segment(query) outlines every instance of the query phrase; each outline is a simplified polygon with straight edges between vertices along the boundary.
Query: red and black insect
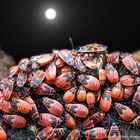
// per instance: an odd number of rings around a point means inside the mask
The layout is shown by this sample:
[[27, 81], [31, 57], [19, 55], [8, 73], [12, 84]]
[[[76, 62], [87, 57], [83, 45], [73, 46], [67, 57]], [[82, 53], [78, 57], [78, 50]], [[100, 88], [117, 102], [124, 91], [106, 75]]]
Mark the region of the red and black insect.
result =
[[0, 140], [6, 140], [7, 139], [7, 135], [5, 131], [0, 124]]
[[54, 129], [53, 128], [49, 126], [49, 127], [44, 128], [43, 130], [39, 132], [40, 133], [36, 136], [36, 140], [47, 140], [52, 137], [54, 133]]
[[122, 85], [120, 83], [119, 81], [117, 84], [116, 83], [112, 89], [111, 93], [111, 97], [117, 100], [119, 100], [123, 98], [124, 93], [124, 89]]
[[76, 125], [75, 119], [69, 114], [67, 113], [64, 114], [64, 119], [66, 124], [68, 128], [74, 128]]
[[36, 87], [44, 80], [45, 76], [45, 72], [42, 70], [37, 70], [34, 74], [31, 80], [30, 85], [32, 87]]
[[134, 87], [125, 87], [124, 90], [124, 97], [123, 98], [127, 100], [130, 99], [131, 96], [134, 92]]
[[128, 106], [126, 106], [120, 103], [115, 103], [115, 108], [121, 118], [126, 121], [132, 121], [134, 119], [135, 115], [133, 111], [132, 112], [132, 108], [131, 110]]
[[42, 103], [44, 104], [48, 111], [54, 115], [59, 116], [61, 116], [62, 112], [63, 114], [64, 109], [62, 105], [60, 105], [62, 104], [57, 101], [53, 99], [47, 97], [43, 97]]
[[65, 62], [69, 65], [72, 66], [74, 66], [74, 57], [69, 50], [60, 50], [62, 51], [58, 51], [58, 56]]
[[43, 82], [41, 84], [40, 83], [36, 89], [35, 88], [36, 94], [41, 95], [53, 95], [55, 91], [54, 88], [53, 88], [47, 84]]
[[86, 99], [87, 105], [88, 103], [89, 108], [92, 108], [94, 106], [95, 100], [95, 96], [93, 92], [87, 92]]
[[84, 133], [83, 131], [83, 135], [87, 138], [96, 139], [105, 139], [107, 135], [106, 129], [101, 127], [96, 127], [85, 131]]
[[31, 58], [31, 60], [36, 61], [40, 66], [44, 66], [48, 64], [54, 59], [55, 55], [56, 54], [43, 54], [41, 55], [35, 56]]
[[84, 129], [89, 129], [93, 127], [99, 123], [104, 119], [105, 115], [105, 113], [101, 111], [99, 111], [97, 112], [91, 116], [85, 121], [83, 125]]
[[135, 105], [140, 106], [140, 85], [139, 87], [138, 85], [137, 90], [134, 94], [133, 101], [132, 99], [132, 104]]
[[77, 93], [77, 100], [80, 101], [85, 101], [86, 99], [86, 90], [84, 86], [82, 85], [80, 86], [79, 87]]
[[140, 126], [140, 115], [136, 117], [131, 123], [132, 125], [136, 127]]
[[27, 80], [27, 74], [22, 71], [21, 70], [18, 74], [16, 82], [17, 82], [17, 86], [21, 88], [22, 87], [23, 87]]
[[15, 81], [12, 79], [7, 79], [9, 80], [5, 82], [4, 89], [2, 91], [3, 96], [5, 100], [9, 100], [11, 97], [14, 87], [14, 85]]
[[114, 123], [113, 123], [110, 128], [110, 130], [108, 136], [108, 140], [121, 140], [121, 136], [118, 126]]
[[31, 97], [30, 96], [26, 96], [28, 97], [25, 97], [25, 100], [30, 104], [31, 108], [30, 112], [29, 113], [32, 117], [33, 118], [37, 119], [38, 117], [39, 119], [39, 113], [35, 103]]
[[3, 115], [3, 120], [8, 124], [14, 127], [18, 128], [22, 128], [26, 126], [26, 120], [22, 117], [18, 115]]
[[51, 62], [46, 69], [45, 74], [47, 80], [54, 80], [56, 77], [57, 71], [56, 70], [56, 66], [54, 62]]
[[108, 63], [106, 66], [107, 77], [110, 82], [113, 83], [117, 83], [119, 80], [119, 75], [117, 71], [112, 65], [113, 64]]
[[125, 86], [132, 86], [139, 85], [140, 83], [140, 78], [138, 77], [133, 76], [135, 75], [125, 75], [121, 77], [120, 80], [121, 84]]
[[64, 66], [65, 64], [65, 63], [61, 58], [57, 57], [55, 61], [55, 64], [57, 68], [60, 68]]
[[65, 73], [72, 72], [71, 68], [69, 68], [71, 67], [66, 65], [60, 68], [60, 72], [61, 74]]
[[19, 68], [23, 71], [27, 71], [29, 62], [30, 62], [28, 58], [23, 58], [25, 59], [21, 59], [18, 64]]
[[78, 75], [77, 80], [86, 88], [92, 90], [98, 90], [100, 86], [99, 80], [93, 76], [91, 75], [87, 75], [81, 74], [83, 75]]
[[91, 53], [96, 52], [103, 52], [107, 50], [107, 47], [101, 44], [93, 43], [91, 44], [90, 44], [83, 46], [79, 47], [77, 50], [78, 53], [88, 53], [93, 52]]
[[63, 73], [60, 75], [55, 79], [55, 83], [56, 87], [61, 88], [59, 89], [65, 90], [70, 89], [72, 87], [72, 83], [73, 77], [71, 72], [67, 72], [69, 73]]
[[32, 108], [31, 109], [31, 105], [27, 102], [21, 99], [16, 98], [12, 98], [12, 106], [18, 111], [22, 113], [26, 113], [25, 114], [30, 112]]
[[55, 127], [61, 124], [62, 122], [62, 120], [60, 118], [53, 115], [49, 113], [41, 113], [39, 117], [38, 124], [44, 127], [53, 126]]
[[16, 110], [16, 108], [12, 105], [10, 101], [4, 100], [6, 99], [1, 98], [0, 101], [0, 110], [1, 110], [7, 113], [14, 113]]
[[125, 56], [122, 60], [122, 61], [125, 66], [132, 74], [137, 75], [139, 74], [139, 69], [138, 71], [137, 63], [133, 58], [132, 56], [129, 55]]
[[71, 131], [68, 135], [66, 139], [67, 140], [78, 140], [78, 139], [80, 136], [80, 131], [77, 129], [75, 129]]
[[119, 58], [120, 56], [120, 52], [114, 51], [116, 52], [107, 53], [106, 56], [106, 62], [110, 63], [110, 62], [115, 64], [119, 64], [120, 60]]
[[99, 74], [99, 81], [101, 85], [104, 85], [106, 80], [107, 76], [106, 70], [102, 69], [99, 69], [98, 76]]
[[76, 69], [80, 72], [85, 72], [86, 71], [86, 67], [85, 66], [82, 62], [78, 57], [75, 57], [74, 60], [74, 68]]
[[78, 88], [74, 87], [70, 89], [65, 92], [63, 96], [63, 101], [66, 103], [70, 103], [74, 100], [77, 89]]
[[10, 67], [8, 75], [9, 78], [11, 78], [16, 75], [17, 75], [20, 69], [18, 65], [16, 66], [14, 66]]
[[78, 117], [83, 117], [84, 118], [88, 115], [89, 111], [87, 107], [81, 104], [66, 104], [65, 106], [67, 111]]
[[86, 67], [92, 70], [96, 70], [97, 66], [97, 64], [95, 60], [87, 59], [82, 61]]
[[109, 111], [110, 108], [112, 103], [111, 92], [110, 88], [107, 88], [104, 92], [100, 99], [100, 109], [105, 112]]

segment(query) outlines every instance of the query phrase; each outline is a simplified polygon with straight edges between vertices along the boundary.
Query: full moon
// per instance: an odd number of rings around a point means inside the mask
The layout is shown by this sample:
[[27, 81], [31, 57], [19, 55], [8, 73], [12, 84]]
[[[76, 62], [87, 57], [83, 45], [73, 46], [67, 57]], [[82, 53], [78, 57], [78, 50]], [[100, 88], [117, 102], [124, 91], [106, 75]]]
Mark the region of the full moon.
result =
[[47, 9], [45, 13], [46, 18], [50, 19], [48, 20], [52, 20], [56, 17], [56, 13], [55, 9], [49, 8], [51, 9]]

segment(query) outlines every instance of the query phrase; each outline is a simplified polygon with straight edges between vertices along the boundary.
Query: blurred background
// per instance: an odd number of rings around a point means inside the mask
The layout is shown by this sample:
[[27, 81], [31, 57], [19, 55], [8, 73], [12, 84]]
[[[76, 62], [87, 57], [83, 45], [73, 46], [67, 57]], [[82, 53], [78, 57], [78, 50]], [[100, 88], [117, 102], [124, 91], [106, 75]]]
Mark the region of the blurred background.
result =
[[[65, 48], [70, 49], [72, 48], [69, 41], [69, 37], [73, 38], [73, 42], [75, 47], [93, 42], [101, 43], [109, 46], [109, 51], [119, 50], [125, 52], [133, 52], [139, 49], [139, 36], [138, 29], [139, 25], [138, 23], [138, 19], [140, 15], [138, 11], [139, 6], [138, 1], [118, 0], [88, 0], [86, 1], [78, 0], [18, 0], [5, 0], [0, 2], [0, 45], [2, 50], [11, 55], [10, 59], [13, 60], [13, 59], [17, 62], [24, 57], [30, 57], [30, 56], [51, 51], [53, 49], [60, 49]], [[54, 8], [56, 11], [56, 18], [53, 20], [48, 20], [45, 15], [45, 11], [49, 8]], [[15, 61], [11, 61], [12, 66]]]

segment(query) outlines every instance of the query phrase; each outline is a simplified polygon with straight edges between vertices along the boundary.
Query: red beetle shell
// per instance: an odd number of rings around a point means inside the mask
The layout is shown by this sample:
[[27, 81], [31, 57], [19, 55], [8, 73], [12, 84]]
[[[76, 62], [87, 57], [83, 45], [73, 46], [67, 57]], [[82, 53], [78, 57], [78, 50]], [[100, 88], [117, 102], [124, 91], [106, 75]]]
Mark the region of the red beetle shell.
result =
[[57, 74], [56, 67], [56, 66], [54, 62], [51, 62], [47, 68], [45, 72], [46, 78], [48, 80], [54, 80], [56, 77], [56, 72]]
[[63, 67], [65, 64], [65, 63], [62, 59], [58, 58], [57, 58], [55, 62], [56, 67], [59, 68]]
[[36, 136], [36, 140], [48, 140], [52, 135], [53, 137], [54, 131], [54, 129], [53, 128], [49, 126], [49, 127], [44, 128], [43, 130], [39, 132], [40, 133]]
[[85, 66], [79, 58], [75, 57], [74, 60], [74, 68], [78, 70], [80, 72], [85, 72], [86, 71], [86, 67]]
[[18, 64], [19, 68], [23, 71], [27, 71], [27, 68], [29, 63], [29, 59], [27, 58], [25, 58], [21, 60], [20, 61]]
[[18, 115], [3, 115], [3, 118], [6, 123], [14, 127], [18, 128], [22, 128], [26, 126], [26, 120], [22, 117]]
[[13, 91], [14, 85], [15, 82], [13, 80], [9, 79], [5, 84], [5, 86], [3, 90], [2, 91], [3, 96], [5, 100], [9, 100], [11, 97]]
[[97, 112], [91, 116], [85, 121], [83, 125], [84, 129], [89, 129], [93, 127], [104, 119], [105, 115], [105, 113], [101, 111]]
[[[111, 97], [115, 99], [121, 99], [119, 98], [124, 96], [123, 95], [124, 90], [121, 84], [119, 83], [115, 84], [115, 85], [112, 89], [111, 93]], [[122, 96], [121, 97], [121, 95], [122, 95]]]
[[7, 135], [5, 131], [0, 124], [0, 140], [6, 140], [7, 139]]
[[37, 87], [44, 79], [45, 78], [45, 74], [43, 70], [37, 70], [34, 74], [34, 75], [31, 80], [30, 86], [32, 86], [33, 88], [33, 86]]
[[120, 103], [115, 103], [115, 108], [117, 111], [119, 115], [122, 119], [126, 121], [130, 121], [134, 119], [135, 115], [133, 111], [128, 107]]
[[65, 105], [67, 111], [78, 117], [83, 117], [84, 118], [88, 115], [89, 111], [87, 107], [81, 104], [69, 104]]
[[50, 80], [44, 79], [44, 82], [47, 84], [52, 84], [50, 85], [54, 84], [53, 85], [55, 84], [55, 80]]
[[17, 75], [20, 69], [19, 70], [19, 66], [12, 66], [9, 70], [8, 78], [9, 77], [11, 78], [15, 75]]
[[140, 78], [139, 77], [135, 77], [132, 75], [125, 75], [121, 77], [120, 80], [121, 84], [125, 86], [134, 86], [140, 84]]
[[77, 50], [77, 52], [81, 53], [85, 53], [96, 52], [102, 52], [107, 50], [107, 47], [102, 45], [103, 44], [91, 43], [93, 44], [89, 44], [79, 47]]
[[100, 102], [100, 109], [105, 112], [107, 112], [110, 108], [112, 103], [111, 92], [111, 91], [107, 89], [107, 91], [106, 89], [101, 97]]
[[49, 140], [58, 140], [58, 138], [61, 138], [65, 133], [65, 132], [64, 128], [54, 128], [54, 132], [53, 137], [52, 135], [50, 139], [49, 137]]
[[86, 138], [98, 139], [102, 139], [106, 138], [107, 134], [106, 129], [105, 129], [101, 127], [97, 127], [87, 130], [83, 133]]
[[138, 127], [136, 126], [140, 126], [140, 115], [134, 119], [134, 120], [130, 123], [133, 124], [133, 126]]
[[76, 125], [76, 123], [74, 119], [70, 114], [66, 113], [65, 114], [64, 116], [65, 122], [68, 128], [74, 128]]
[[100, 86], [99, 80], [93, 76], [91, 75], [79, 75], [77, 80], [86, 88], [92, 90], [98, 90]]
[[106, 66], [107, 77], [110, 82], [113, 83], [117, 83], [119, 80], [119, 75], [116, 69], [115, 69], [109, 62]]
[[44, 127], [52, 126], [56, 126], [55, 127], [61, 124], [62, 120], [60, 118], [48, 113], [41, 113], [38, 121], [38, 124]]
[[124, 90], [124, 99], [128, 100], [134, 92], [134, 87], [125, 87]]
[[85, 101], [86, 99], [86, 90], [84, 86], [82, 85], [78, 88], [77, 95], [77, 100], [80, 101]]
[[96, 62], [90, 59], [86, 60], [83, 60], [83, 62], [87, 68], [94, 70], [96, 70], [97, 66]]
[[54, 88], [51, 87], [47, 84], [42, 82], [41, 85], [40, 83], [36, 89], [36, 94], [41, 95], [53, 95], [55, 91]]
[[27, 80], [27, 74], [22, 71], [21, 70], [18, 74], [16, 82], [17, 82], [17, 86], [19, 87], [23, 87]]
[[75, 129], [71, 131], [67, 137], [66, 140], [78, 140], [78, 139], [80, 135], [80, 131], [77, 129]]
[[137, 62], [131, 57], [133, 56], [128, 55], [126, 56], [122, 59], [122, 61], [125, 66], [131, 73], [135, 75], [139, 74], [139, 69], [138, 71]]
[[69, 72], [72, 72], [70, 67], [68, 66], [63, 66], [62, 68], [61, 66], [60, 72], [61, 70], [61, 74]]
[[48, 111], [54, 115], [59, 116], [61, 116], [62, 112], [63, 114], [64, 109], [62, 105], [60, 105], [62, 104], [57, 101], [53, 99], [47, 97], [43, 97], [42, 103], [44, 104]]
[[76, 87], [74, 87], [70, 89], [65, 92], [63, 96], [63, 100], [65, 103], [69, 103], [73, 101], [75, 97], [75, 94], [77, 90]]
[[21, 99], [13, 98], [12, 99], [12, 104], [19, 112], [24, 113], [29, 113], [31, 110], [31, 105], [27, 102]]
[[116, 64], [120, 63], [119, 62], [120, 52], [112, 52], [108, 54], [106, 54], [106, 61], [109, 62]]
[[37, 61], [37, 62], [40, 66], [44, 66], [48, 64], [54, 59], [55, 55], [56, 54], [42, 54], [44, 55], [39, 55], [31, 58], [31, 60]]
[[15, 111], [15, 107], [13, 107], [10, 101], [6, 101], [5, 99], [1, 98], [0, 101], [0, 110], [1, 110], [7, 113], [14, 113]]
[[30, 104], [31, 108], [30, 115], [31, 113], [32, 118], [39, 118], [39, 113], [35, 103], [34, 103], [33, 99], [29, 96], [25, 97], [25, 100]]
[[133, 101], [132, 99], [132, 104], [135, 105], [140, 106], [140, 86], [138, 86], [137, 90], [134, 94]]
[[58, 51], [58, 56], [65, 62], [69, 65], [73, 66], [74, 62], [74, 57], [69, 50], [63, 49], [65, 50]]
[[56, 87], [61, 88], [59, 89], [65, 90], [70, 89], [72, 87], [71, 83], [73, 78], [72, 75], [72, 73], [70, 72], [66, 73], [64, 73], [60, 75], [55, 79], [55, 83]]
[[94, 106], [95, 100], [95, 96], [93, 92], [87, 92], [86, 99], [87, 103], [89, 106], [90, 107]]
[[100, 84], [103, 85], [105, 84], [106, 79], [107, 75], [106, 70], [103, 69], [99, 69], [99, 74], [98, 72]]
[[121, 140], [121, 135], [118, 127], [114, 122], [110, 128], [110, 130], [108, 136], [108, 140]]

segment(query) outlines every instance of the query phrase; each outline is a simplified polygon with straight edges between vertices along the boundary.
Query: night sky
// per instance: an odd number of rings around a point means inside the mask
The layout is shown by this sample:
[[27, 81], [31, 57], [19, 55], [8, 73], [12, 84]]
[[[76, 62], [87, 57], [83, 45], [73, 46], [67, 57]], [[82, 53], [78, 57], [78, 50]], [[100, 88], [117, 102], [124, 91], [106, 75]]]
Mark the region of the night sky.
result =
[[[129, 2], [128, 0], [64, 0], [0, 0], [0, 46], [8, 53], [14, 56], [17, 61], [24, 57], [29, 57], [37, 54], [44, 53], [48, 52], [53, 49], [62, 49], [60, 48], [72, 49], [69, 41], [69, 37], [72, 37], [75, 48], [80, 45], [87, 44], [93, 42], [97, 42], [109, 46], [109, 51], [117, 50], [131, 52], [136, 50], [140, 48], [139, 46], [138, 21], [140, 16], [138, 13], [138, 2], [134, 1]], [[45, 10], [50, 7], [55, 9], [57, 13], [57, 18], [51, 21], [46, 19], [45, 14]]]

